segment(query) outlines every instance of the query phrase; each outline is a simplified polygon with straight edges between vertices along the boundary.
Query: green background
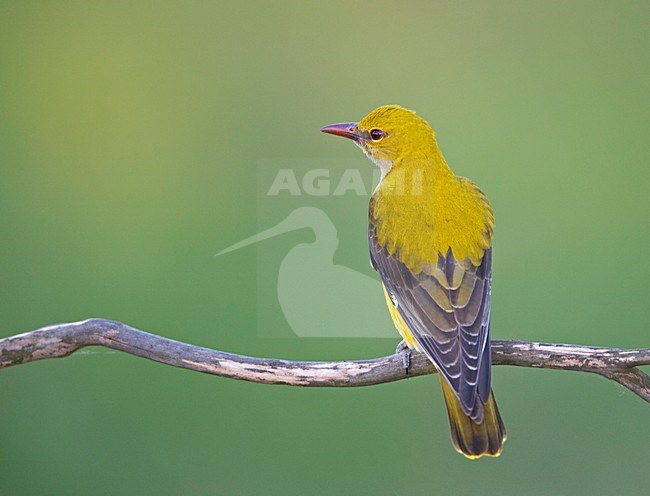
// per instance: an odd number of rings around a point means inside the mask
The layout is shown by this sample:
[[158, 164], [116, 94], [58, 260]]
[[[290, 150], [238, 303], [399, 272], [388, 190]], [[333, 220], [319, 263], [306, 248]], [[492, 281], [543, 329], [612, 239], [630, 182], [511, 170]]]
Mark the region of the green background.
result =
[[[391, 353], [398, 339], [262, 339], [256, 330], [257, 305], [277, 306], [277, 301], [256, 302], [255, 248], [215, 258], [213, 254], [257, 231], [256, 163], [265, 158], [361, 159], [359, 149], [317, 131], [327, 123], [358, 119], [380, 104], [397, 103], [415, 109], [435, 127], [443, 152], [455, 171], [480, 183], [496, 209], [492, 337], [626, 347], [648, 347], [650, 131], [650, 5], [647, 1], [441, 2], [41, 2], [0, 1], [0, 337], [55, 323], [103, 316], [178, 340], [250, 355], [319, 360], [368, 358]], [[645, 494], [650, 486], [648, 405], [617, 385], [594, 375], [496, 366], [493, 385], [510, 435], [502, 457], [471, 462], [453, 452], [437, 379], [430, 377], [361, 389], [305, 389], [245, 383], [181, 370], [115, 352], [93, 348], [63, 360], [51, 360], [0, 370], [0, 492], [4, 496], [42, 494], [226, 494]], [[336, 261], [369, 274], [363, 202], [332, 214], [340, 235]], [[259, 245], [286, 251], [311, 235], [305, 229]]]

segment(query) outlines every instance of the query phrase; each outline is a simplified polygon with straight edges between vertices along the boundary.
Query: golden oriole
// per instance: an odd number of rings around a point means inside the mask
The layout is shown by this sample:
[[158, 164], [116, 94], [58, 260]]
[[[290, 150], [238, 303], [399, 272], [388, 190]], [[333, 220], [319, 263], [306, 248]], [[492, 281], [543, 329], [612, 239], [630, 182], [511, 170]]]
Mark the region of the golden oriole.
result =
[[381, 180], [369, 201], [369, 246], [372, 265], [381, 277], [390, 314], [407, 347], [426, 354], [438, 371], [448, 412], [452, 441], [456, 450], [469, 458], [499, 455], [506, 438], [506, 431], [491, 390], [490, 312], [491, 280], [491, 241], [494, 224], [493, 210], [484, 193], [471, 181], [454, 175], [439, 150], [434, 132], [427, 122], [414, 112], [398, 106], [378, 107], [360, 121], [326, 126], [321, 131], [351, 139], [381, 169]]

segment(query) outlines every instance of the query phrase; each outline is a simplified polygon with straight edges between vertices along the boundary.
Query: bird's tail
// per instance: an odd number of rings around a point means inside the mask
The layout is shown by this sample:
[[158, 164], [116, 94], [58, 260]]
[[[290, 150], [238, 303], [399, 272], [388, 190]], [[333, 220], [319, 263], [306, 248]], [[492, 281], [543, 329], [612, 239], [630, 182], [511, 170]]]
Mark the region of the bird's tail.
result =
[[452, 443], [458, 452], [471, 459], [475, 459], [485, 455], [490, 456], [499, 456], [506, 438], [506, 430], [500, 415], [492, 392], [487, 403], [483, 405], [484, 409], [483, 421], [479, 424], [475, 423], [468, 415], [463, 412], [459, 399], [444, 378], [440, 377], [450, 425]]

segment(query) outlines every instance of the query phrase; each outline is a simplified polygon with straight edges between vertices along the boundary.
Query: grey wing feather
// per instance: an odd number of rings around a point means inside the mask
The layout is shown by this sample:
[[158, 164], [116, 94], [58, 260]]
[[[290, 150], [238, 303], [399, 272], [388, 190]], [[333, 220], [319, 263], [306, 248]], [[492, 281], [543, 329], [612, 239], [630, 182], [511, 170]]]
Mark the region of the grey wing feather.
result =
[[422, 350], [436, 366], [455, 392], [465, 413], [477, 422], [481, 422], [483, 415], [483, 404], [487, 403], [491, 389], [491, 366], [489, 335], [491, 270], [491, 247], [486, 251], [479, 267], [464, 261], [455, 260], [451, 251], [439, 256], [437, 267], [415, 274], [394, 255], [389, 254], [386, 248], [379, 245], [372, 222], [369, 229], [369, 243], [372, 266], [378, 271], [400, 314]]

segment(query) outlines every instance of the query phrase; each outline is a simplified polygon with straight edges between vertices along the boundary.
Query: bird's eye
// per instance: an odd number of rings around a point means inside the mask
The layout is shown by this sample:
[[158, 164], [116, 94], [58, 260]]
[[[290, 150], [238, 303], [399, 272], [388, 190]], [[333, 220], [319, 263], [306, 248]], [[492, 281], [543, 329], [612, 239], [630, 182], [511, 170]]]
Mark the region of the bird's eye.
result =
[[378, 141], [387, 135], [381, 130], [376, 128], [371, 130], [369, 134], [373, 141]]

